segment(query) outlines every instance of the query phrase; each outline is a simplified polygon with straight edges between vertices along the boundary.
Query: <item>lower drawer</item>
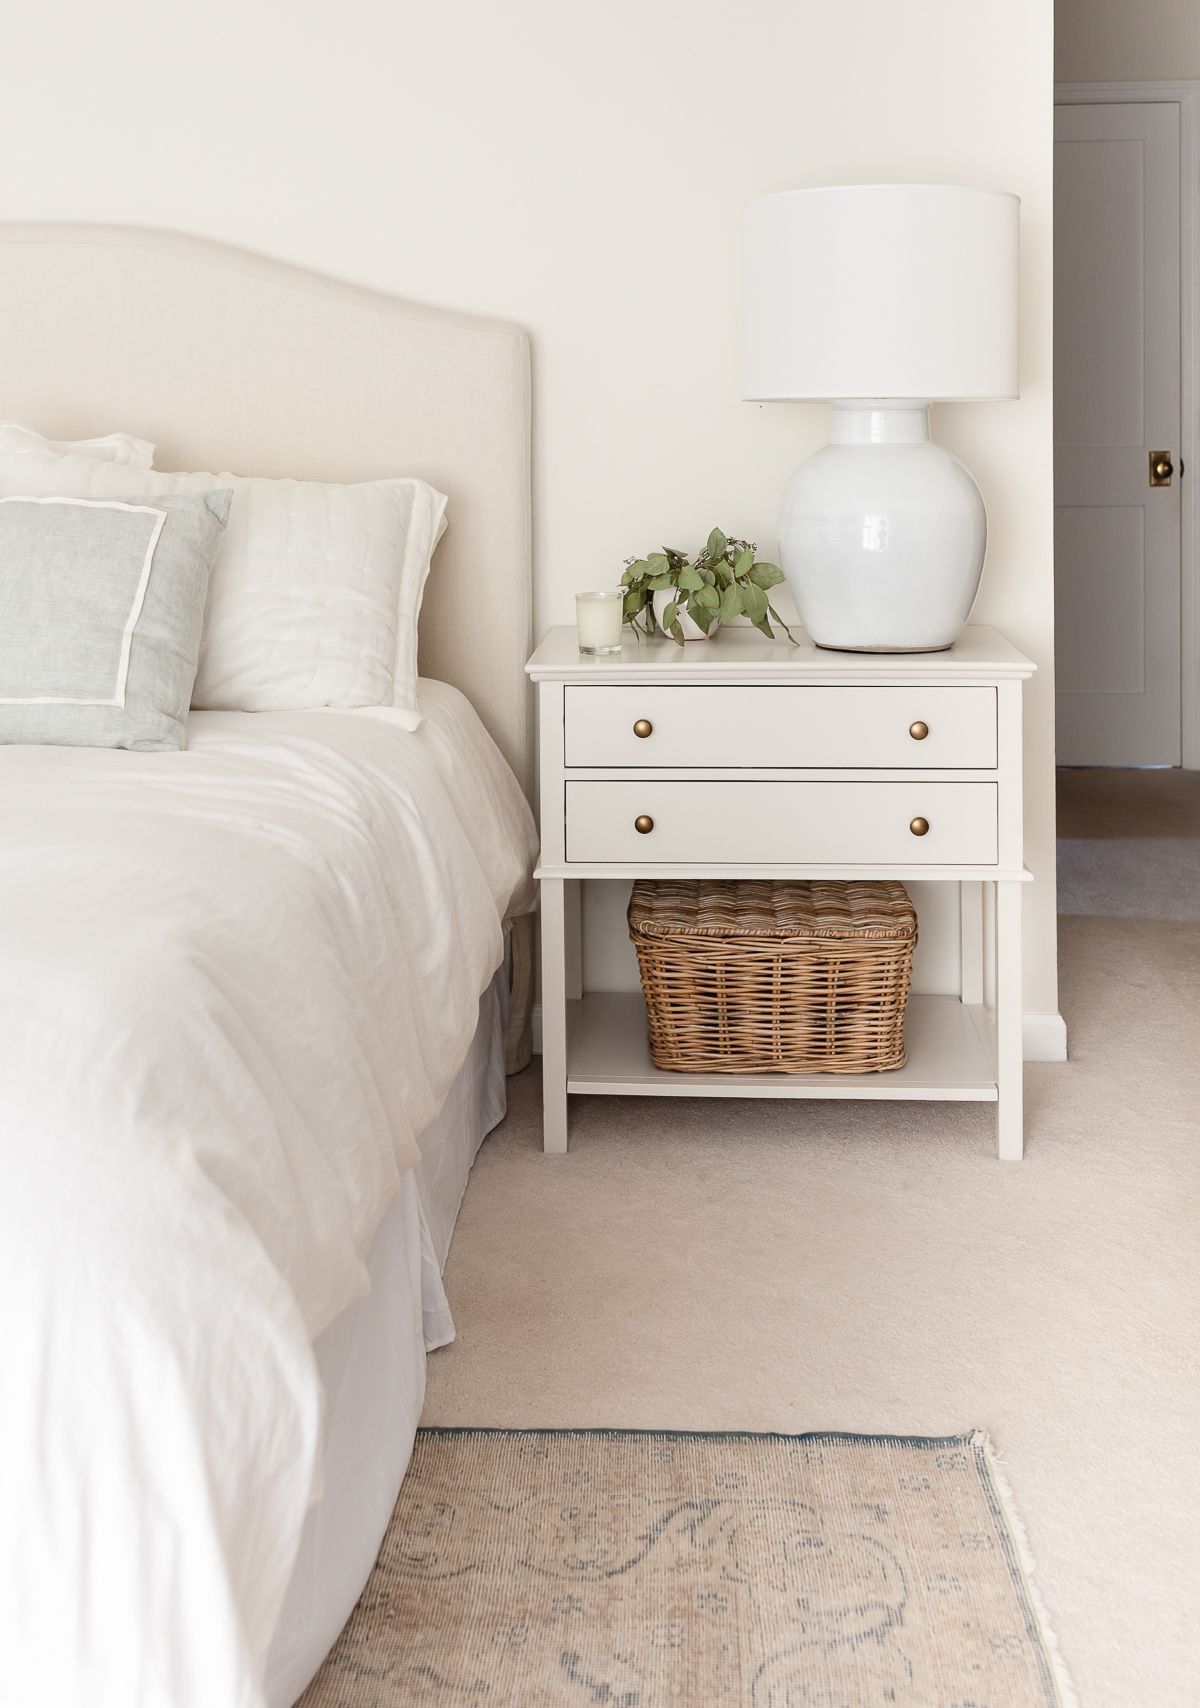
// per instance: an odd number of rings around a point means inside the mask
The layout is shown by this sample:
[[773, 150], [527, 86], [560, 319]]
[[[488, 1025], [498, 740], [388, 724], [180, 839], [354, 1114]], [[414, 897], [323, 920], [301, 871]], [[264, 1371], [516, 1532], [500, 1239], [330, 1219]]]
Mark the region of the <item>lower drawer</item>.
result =
[[865, 782], [779, 781], [567, 781], [566, 786], [566, 857], [569, 862], [636, 864], [991, 865], [997, 860], [997, 787], [996, 783], [901, 781]]

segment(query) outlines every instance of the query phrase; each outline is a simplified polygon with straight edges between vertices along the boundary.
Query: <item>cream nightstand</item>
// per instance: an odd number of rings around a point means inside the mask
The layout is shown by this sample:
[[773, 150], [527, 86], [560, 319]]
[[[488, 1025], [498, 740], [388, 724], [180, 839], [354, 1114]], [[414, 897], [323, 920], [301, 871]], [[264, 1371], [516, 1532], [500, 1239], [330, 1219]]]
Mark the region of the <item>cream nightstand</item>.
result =
[[[706, 643], [626, 642], [620, 655], [583, 659], [572, 627], [551, 630], [526, 666], [539, 694], [543, 1071], [546, 1151], [566, 1151], [569, 1094], [995, 1101], [999, 1157], [1014, 1161], [1022, 1155], [1021, 884], [1028, 879], [1022, 852], [1022, 685], [1036, 667], [990, 628], [969, 625], [954, 648], [938, 654], [864, 656], [770, 642], [747, 628], [726, 629]], [[863, 1075], [690, 1075], [659, 1071], [650, 1063], [641, 995], [583, 991], [577, 882], [641, 876], [890, 878], [952, 882], [961, 893], [961, 981], [958, 995], [913, 996], [907, 1019], [908, 1063], [894, 1072]], [[984, 910], [984, 887], [991, 885], [996, 905]]]

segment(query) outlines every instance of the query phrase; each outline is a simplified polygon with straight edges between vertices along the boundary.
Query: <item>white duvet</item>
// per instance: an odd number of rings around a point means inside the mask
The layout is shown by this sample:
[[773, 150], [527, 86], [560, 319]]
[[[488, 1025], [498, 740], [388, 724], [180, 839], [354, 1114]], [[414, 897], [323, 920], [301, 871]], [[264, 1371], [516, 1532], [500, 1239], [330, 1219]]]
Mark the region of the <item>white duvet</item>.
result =
[[[72, 749], [0, 748], [0, 1628], [4, 1701], [26, 1708], [258, 1708], [262, 1667], [319, 1469], [321, 1405], [311, 1341], [363, 1288], [370, 1240], [474, 1033], [478, 996], [502, 957], [502, 915], [527, 906], [533, 828], [514, 782], [459, 695], [426, 685], [434, 716], [414, 735], [381, 713], [193, 714], [188, 752], [146, 755]], [[476, 763], [467, 768], [446, 730], [456, 721], [474, 723]]]

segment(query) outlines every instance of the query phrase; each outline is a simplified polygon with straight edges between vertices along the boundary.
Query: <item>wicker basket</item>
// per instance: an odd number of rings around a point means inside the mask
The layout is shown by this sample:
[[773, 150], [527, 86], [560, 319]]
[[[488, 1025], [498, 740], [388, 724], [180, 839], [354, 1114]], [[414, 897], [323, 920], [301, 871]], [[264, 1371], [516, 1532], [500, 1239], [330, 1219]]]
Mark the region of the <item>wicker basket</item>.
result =
[[917, 932], [916, 914], [902, 884], [891, 882], [724, 881], [685, 879], [635, 882], [627, 916], [646, 1000], [651, 1058], [661, 1070], [713, 1073], [867, 1073], [899, 1068], [905, 1061], [903, 1026]]

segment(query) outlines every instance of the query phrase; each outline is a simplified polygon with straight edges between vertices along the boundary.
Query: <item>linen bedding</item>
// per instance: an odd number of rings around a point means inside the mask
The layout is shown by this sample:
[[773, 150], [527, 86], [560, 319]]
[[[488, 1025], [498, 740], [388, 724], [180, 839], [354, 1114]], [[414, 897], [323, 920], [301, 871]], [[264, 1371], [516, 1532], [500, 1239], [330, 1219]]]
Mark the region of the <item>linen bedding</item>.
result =
[[[260, 1708], [263, 1667], [309, 1502], [320, 1493], [321, 1399], [312, 1342], [366, 1287], [365, 1256], [475, 1031], [479, 995], [502, 958], [502, 917], [531, 905], [532, 822], [514, 781], [479, 725], [473, 766], [449, 764], [443, 716], [406, 731], [387, 712], [193, 713], [185, 753], [14, 747], [0, 751], [0, 1521], [0, 1601], [6, 1700], [51, 1708]], [[436, 684], [428, 695], [464, 722], [474, 719], [455, 692]]]

